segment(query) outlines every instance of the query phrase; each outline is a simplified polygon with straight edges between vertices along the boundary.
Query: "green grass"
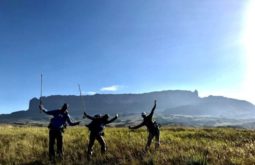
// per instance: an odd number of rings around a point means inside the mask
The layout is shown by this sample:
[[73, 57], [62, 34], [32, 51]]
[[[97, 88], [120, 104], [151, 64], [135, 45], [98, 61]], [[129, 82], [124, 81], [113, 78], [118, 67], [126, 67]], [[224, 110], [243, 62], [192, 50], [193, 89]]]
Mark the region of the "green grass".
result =
[[[167, 127], [161, 128], [161, 145], [159, 150], [155, 151], [153, 143], [148, 153], [143, 153], [147, 138], [147, 133], [145, 129], [141, 129], [136, 131], [131, 131], [126, 128], [106, 128], [105, 133], [105, 138], [108, 150], [105, 155], [101, 155], [99, 144], [96, 142], [94, 146], [94, 154], [91, 162], [87, 163], [86, 155], [88, 140], [88, 131], [86, 127], [68, 127], [64, 134], [64, 160], [61, 162], [57, 162], [57, 164], [64, 164], [68, 165], [73, 164], [135, 164], [188, 164], [192, 165], [199, 164], [215, 164], [219, 165], [232, 164], [255, 164], [255, 131], [229, 128], [214, 128], [206, 129], [178, 127]], [[0, 126], [0, 164], [49, 164], [48, 157], [48, 129], [40, 127], [28, 127]]]

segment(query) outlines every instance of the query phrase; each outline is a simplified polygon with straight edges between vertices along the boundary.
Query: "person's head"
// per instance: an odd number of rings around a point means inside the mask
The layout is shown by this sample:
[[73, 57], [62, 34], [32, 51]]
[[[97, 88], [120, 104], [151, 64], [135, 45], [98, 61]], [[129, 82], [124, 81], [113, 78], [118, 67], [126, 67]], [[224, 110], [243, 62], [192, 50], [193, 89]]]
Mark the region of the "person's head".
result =
[[145, 113], [147, 112], [142, 112], [141, 115], [144, 119], [145, 118], [147, 114]]
[[67, 112], [69, 105], [66, 103], [65, 102], [61, 108], [61, 111], [67, 113], [68, 111]]
[[94, 115], [95, 118], [100, 118], [102, 116], [99, 114]]
[[107, 115], [106, 113], [103, 117], [104, 119], [108, 119], [109, 117], [108, 113]]

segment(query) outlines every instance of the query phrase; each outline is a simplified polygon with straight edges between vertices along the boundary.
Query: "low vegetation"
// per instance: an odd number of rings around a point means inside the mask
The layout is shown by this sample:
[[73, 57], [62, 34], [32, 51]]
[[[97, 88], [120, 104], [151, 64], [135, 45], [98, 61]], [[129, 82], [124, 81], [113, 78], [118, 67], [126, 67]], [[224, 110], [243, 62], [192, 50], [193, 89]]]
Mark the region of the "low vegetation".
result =
[[[96, 141], [94, 148], [94, 154], [91, 162], [87, 162], [86, 157], [86, 153], [88, 141], [88, 130], [84, 127], [69, 127], [65, 130], [64, 137], [64, 160], [56, 163], [69, 165], [74, 164], [140, 164], [215, 164], [221, 165], [229, 164], [255, 164], [255, 133], [251, 130], [228, 128], [197, 128], [175, 127], [165, 127], [161, 128], [161, 147], [156, 152], [153, 145], [148, 153], [143, 152], [146, 141], [147, 135], [146, 129], [142, 129], [135, 131], [131, 131], [126, 128], [106, 128], [105, 134], [105, 138], [108, 148], [106, 155], [101, 155], [99, 145]], [[20, 127], [16, 126], [4, 125], [0, 127], [0, 165], [11, 164], [49, 164], [48, 157], [48, 129], [44, 127], [24, 126]]]

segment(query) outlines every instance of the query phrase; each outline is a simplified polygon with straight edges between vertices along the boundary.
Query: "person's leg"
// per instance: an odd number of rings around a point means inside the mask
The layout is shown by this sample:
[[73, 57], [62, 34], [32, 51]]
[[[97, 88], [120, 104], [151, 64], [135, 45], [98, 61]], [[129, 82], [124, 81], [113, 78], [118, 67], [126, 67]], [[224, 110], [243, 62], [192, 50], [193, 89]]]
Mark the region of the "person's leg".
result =
[[149, 148], [151, 144], [152, 140], [154, 136], [152, 133], [149, 133], [146, 146], [145, 149], [146, 152]]
[[90, 134], [89, 142], [88, 147], [87, 159], [90, 160], [93, 153], [93, 145], [96, 137], [94, 136], [96, 135]]
[[156, 141], [155, 144], [155, 149], [158, 149], [160, 145], [160, 132], [159, 130], [155, 136]]
[[55, 138], [56, 138], [54, 130], [51, 130], [50, 128], [49, 133], [49, 158], [51, 161], [54, 160], [55, 156], [54, 146], [55, 142]]
[[101, 147], [101, 152], [103, 155], [106, 151], [106, 144], [104, 139], [103, 136], [97, 136], [96, 138], [99, 143], [100, 143]]
[[56, 131], [57, 138], [56, 136], [57, 140], [57, 153], [59, 158], [62, 159], [63, 157], [62, 158], [63, 154], [63, 139], [62, 132], [60, 131]]

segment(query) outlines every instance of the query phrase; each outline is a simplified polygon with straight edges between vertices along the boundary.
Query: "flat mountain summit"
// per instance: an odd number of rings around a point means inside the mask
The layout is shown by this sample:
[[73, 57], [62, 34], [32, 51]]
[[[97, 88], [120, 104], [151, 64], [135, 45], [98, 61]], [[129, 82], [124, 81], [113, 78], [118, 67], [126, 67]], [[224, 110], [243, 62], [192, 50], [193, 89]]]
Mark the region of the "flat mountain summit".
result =
[[[66, 96], [60, 95], [55, 95], [41, 98], [46, 109], [51, 110], [60, 108], [64, 103], [68, 103], [70, 105], [69, 112], [73, 118], [81, 118], [85, 110], [89, 114], [103, 114], [107, 113], [113, 115], [117, 113], [124, 116], [136, 115], [144, 111], [149, 112], [153, 105], [153, 101], [157, 99], [157, 105], [156, 114], [163, 117], [172, 115], [197, 116], [202, 116], [222, 118], [239, 119], [254, 118], [255, 114], [255, 106], [249, 102], [242, 100], [240, 100], [218, 96], [199, 97], [197, 90], [193, 91], [179, 90], [169, 90], [165, 91], [161, 91], [138, 94], [100, 94], [81, 96], [83, 97], [71, 95]], [[28, 110], [17, 111], [10, 114], [4, 114], [0, 115], [0, 123], [6, 123], [28, 120], [37, 121], [48, 120], [48, 116], [40, 112], [38, 107], [39, 105], [39, 98], [32, 98], [29, 102], [29, 106]]]

